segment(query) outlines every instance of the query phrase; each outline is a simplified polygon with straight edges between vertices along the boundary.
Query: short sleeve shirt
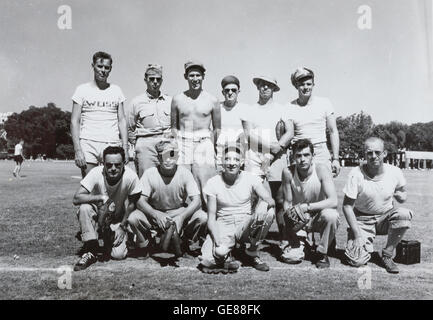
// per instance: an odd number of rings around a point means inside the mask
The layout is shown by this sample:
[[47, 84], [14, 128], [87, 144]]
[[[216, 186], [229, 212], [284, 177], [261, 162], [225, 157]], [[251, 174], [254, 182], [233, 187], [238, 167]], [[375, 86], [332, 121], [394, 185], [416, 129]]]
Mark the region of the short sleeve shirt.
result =
[[372, 215], [381, 215], [393, 208], [393, 196], [396, 189], [406, 185], [406, 181], [400, 168], [384, 163], [384, 173], [380, 176], [372, 179], [366, 175], [362, 166], [353, 168], [349, 174], [347, 182], [343, 190], [344, 193], [348, 198], [355, 199], [355, 208], [363, 214]]
[[186, 201], [188, 197], [195, 196], [201, 194], [191, 172], [183, 167], [178, 167], [177, 170], [170, 183], [166, 184], [163, 180], [159, 172], [157, 167], [153, 167], [144, 171], [144, 172], [140, 180], [143, 191], [143, 195], [149, 198], [149, 203], [154, 209], [162, 211], [177, 209], [186, 205]]
[[314, 144], [324, 142], [326, 142], [326, 138], [327, 118], [334, 113], [334, 108], [331, 102], [328, 98], [312, 96], [306, 106], [299, 106], [296, 99], [289, 104], [290, 111], [294, 124], [294, 141], [301, 139], [309, 139]]
[[237, 141], [238, 137], [243, 133], [243, 129], [241, 119], [247, 115], [248, 111], [248, 105], [242, 103], [238, 103], [228, 112], [224, 107], [222, 102], [221, 105], [221, 132], [218, 138], [218, 145], [224, 145], [225, 143]]
[[112, 84], [105, 90], [100, 90], [94, 81], [77, 86], [71, 100], [81, 106], [81, 123], [80, 138], [100, 142], [118, 142], [120, 138], [118, 126], [118, 106], [126, 100], [119, 86]]
[[125, 202], [128, 196], [139, 194], [142, 192], [138, 177], [134, 171], [127, 167], [126, 167], [123, 175], [117, 184], [112, 186], [108, 184], [105, 178], [104, 170], [104, 166], [99, 166], [92, 169], [81, 181], [81, 185], [93, 195], [97, 195], [104, 194], [109, 196], [110, 200], [112, 200], [114, 204], [114, 208], [110, 209], [114, 212], [116, 217], [123, 217], [125, 210]]
[[21, 155], [23, 147], [19, 142], [17, 145], [15, 145], [14, 155]]
[[251, 214], [251, 199], [253, 191], [262, 184], [260, 178], [249, 173], [242, 171], [234, 185], [230, 186], [225, 183], [221, 175], [215, 176], [209, 179], [203, 191], [208, 196], [215, 197], [217, 204], [217, 218], [242, 214]]

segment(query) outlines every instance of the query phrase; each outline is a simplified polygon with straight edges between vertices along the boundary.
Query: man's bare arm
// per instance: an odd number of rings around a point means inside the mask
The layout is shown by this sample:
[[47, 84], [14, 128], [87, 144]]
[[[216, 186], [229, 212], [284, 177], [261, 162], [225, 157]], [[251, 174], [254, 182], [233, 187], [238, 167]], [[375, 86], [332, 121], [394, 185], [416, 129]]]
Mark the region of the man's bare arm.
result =
[[347, 222], [349, 226], [352, 231], [355, 238], [354, 241], [354, 245], [359, 247], [363, 245], [363, 243], [361, 231], [358, 225], [354, 211], [354, 207], [355, 201], [357, 199], [352, 199], [348, 197], [345, 195], [343, 203], [343, 212], [345, 216]]
[[285, 211], [289, 209], [292, 205], [293, 198], [292, 193], [291, 186], [290, 182], [292, 178], [292, 174], [288, 168], [284, 168], [283, 170], [282, 177], [282, 187], [284, 200], [283, 205], [283, 210]]
[[149, 220], [155, 222], [153, 223], [157, 224], [160, 229], [165, 230], [167, 220], [171, 221], [171, 218], [164, 212], [154, 209], [148, 202], [148, 197], [144, 195], [141, 195], [141, 196], [138, 200], [136, 205], [138, 210], [142, 211]]
[[[327, 123], [327, 127], [329, 131], [330, 135], [330, 139], [333, 156], [336, 159], [338, 159], [339, 155], [339, 134], [338, 129], [336, 123], [336, 119], [334, 114], [330, 114], [332, 115], [328, 116], [326, 121]], [[338, 176], [339, 173], [341, 168], [340, 167], [339, 160], [332, 160], [332, 166], [336, 173], [335, 175]]]
[[73, 204], [77, 206], [77, 205], [86, 204], [94, 204], [98, 205], [102, 204], [109, 199], [107, 195], [100, 194], [96, 195], [91, 194], [87, 189], [80, 185], [79, 189], [78, 189], [73, 198]]
[[136, 126], [137, 116], [135, 112], [135, 107], [134, 102], [132, 102], [129, 107], [127, 111], [128, 116], [127, 117], [128, 134], [128, 138], [129, 142], [133, 145], [135, 145], [136, 138], [135, 134]]
[[171, 105], [171, 127], [172, 135], [175, 137], [177, 137], [177, 133], [179, 129], [178, 113], [178, 109], [177, 96], [173, 97]]
[[183, 208], [185, 209], [183, 210], [175, 215], [176, 216], [171, 216], [172, 218], [176, 217], [181, 216], [182, 221], [184, 221], [189, 218], [193, 215], [193, 213], [197, 211], [201, 205], [200, 195], [195, 195], [189, 197], [190, 202], [187, 207]]
[[325, 209], [336, 209], [338, 204], [338, 199], [333, 180], [331, 175], [329, 169], [322, 165], [318, 164], [316, 166], [316, 171], [319, 179], [321, 183], [322, 188], [325, 194], [325, 199], [314, 203], [310, 203], [310, 211], [319, 211]]
[[219, 246], [220, 245], [218, 231], [216, 225], [216, 218], [217, 204], [216, 197], [207, 195], [207, 200], [208, 218], [207, 225], [209, 234], [212, 238], [215, 245], [215, 246]]
[[128, 197], [128, 205], [126, 208], [124, 216], [122, 220], [121, 225], [125, 228], [126, 228], [128, 219], [130, 214], [136, 209], [136, 204], [140, 197], [141, 197], [141, 193], [137, 193]]
[[260, 184], [256, 186], [254, 186], [254, 190], [259, 197], [261, 199], [267, 203], [269, 207], [275, 207], [275, 202], [271, 195], [265, 188], [263, 185], [264, 184]]
[[75, 154], [75, 163], [77, 167], [82, 168], [86, 168], [86, 161], [80, 145], [80, 137], [81, 115], [81, 107], [82, 106], [73, 101], [73, 106], [72, 110], [70, 128], [71, 126], [71, 133]]
[[216, 100], [213, 107], [211, 115], [212, 117], [213, 138], [213, 142], [216, 149], [217, 142], [221, 129], [221, 108], [220, 103], [217, 98]]
[[288, 120], [284, 121], [286, 131], [283, 136], [281, 136], [278, 142], [279, 145], [283, 148], [287, 148], [294, 136], [294, 125], [292, 120]]
[[125, 117], [124, 106], [123, 102], [119, 104], [117, 116], [118, 116], [118, 123], [119, 131], [122, 143], [122, 146], [125, 152], [125, 163], [129, 163], [128, 143], [128, 137], [127, 122]]
[[404, 186], [401, 187], [396, 189], [394, 193], [394, 198], [400, 203], [404, 203], [407, 199], [407, 193]]

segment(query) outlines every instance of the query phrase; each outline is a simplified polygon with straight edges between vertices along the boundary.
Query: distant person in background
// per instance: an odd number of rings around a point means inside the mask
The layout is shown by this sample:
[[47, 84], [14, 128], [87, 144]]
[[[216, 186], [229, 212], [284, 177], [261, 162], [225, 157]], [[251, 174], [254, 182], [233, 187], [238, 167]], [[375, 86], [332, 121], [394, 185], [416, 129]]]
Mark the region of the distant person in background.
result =
[[147, 86], [146, 92], [134, 98], [128, 110], [128, 134], [130, 143], [135, 146], [135, 162], [139, 177], [141, 177], [144, 171], [149, 168], [159, 166], [158, 156], [155, 147], [163, 138], [164, 133], [170, 134], [170, 115], [172, 98], [160, 91], [161, 86], [163, 81], [162, 66], [155, 64], [150, 64], [145, 68], [144, 79]]
[[[313, 96], [312, 92], [315, 84], [313, 71], [307, 68], [303, 67], [297, 69], [291, 76], [291, 81], [293, 85], [298, 91], [298, 98], [290, 102], [290, 112], [292, 117], [294, 132], [293, 142], [300, 139], [308, 139], [313, 143], [315, 152], [314, 163], [324, 163], [337, 177], [340, 171], [339, 154], [339, 134], [336, 123], [336, 119], [333, 105], [328, 98]], [[327, 145], [326, 130], [329, 129], [331, 148], [332, 146], [332, 161]]]
[[221, 104], [221, 131], [217, 141], [217, 171], [221, 173], [222, 167], [222, 153], [225, 146], [234, 142], [239, 142], [244, 148], [246, 141], [241, 120], [242, 116], [249, 112], [248, 105], [238, 102], [238, 96], [240, 92], [240, 82], [238, 78], [232, 75], [228, 75], [222, 79], [221, 83], [222, 89], [222, 93], [225, 99]]
[[126, 99], [123, 94], [121, 89], [116, 85], [108, 83], [107, 80], [112, 69], [112, 59], [110, 55], [104, 52], [98, 52], [93, 55], [93, 61], [92, 66], [94, 74], [94, 80], [78, 86], [75, 91], [72, 98], [73, 104], [71, 119], [71, 132], [75, 153], [75, 163], [81, 169], [83, 177], [92, 169], [102, 162], [102, 153], [105, 148], [109, 146], [123, 146], [127, 163], [129, 159], [128, 148], [127, 126], [123, 104]]
[[20, 178], [20, 173], [22, 165], [23, 160], [24, 162], [23, 149], [24, 141], [22, 138], [19, 143], [15, 145], [14, 158], [16, 164], [15, 167], [13, 171], [13, 175], [16, 177]]

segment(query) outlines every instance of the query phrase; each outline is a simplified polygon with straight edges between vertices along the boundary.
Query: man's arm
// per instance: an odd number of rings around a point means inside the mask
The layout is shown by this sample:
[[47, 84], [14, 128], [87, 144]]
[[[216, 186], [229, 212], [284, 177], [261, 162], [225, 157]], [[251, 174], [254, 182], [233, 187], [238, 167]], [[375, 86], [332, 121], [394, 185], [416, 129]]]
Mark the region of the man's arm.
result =
[[217, 98], [216, 100], [213, 104], [213, 108], [211, 114], [212, 119], [213, 137], [213, 142], [216, 150], [217, 142], [221, 129], [221, 108], [220, 103]]
[[138, 210], [142, 211], [148, 219], [154, 222], [160, 229], [165, 230], [167, 222], [172, 220], [166, 213], [155, 209], [148, 203], [148, 197], [144, 195], [142, 195], [138, 200], [136, 204]]
[[396, 189], [394, 193], [394, 198], [400, 203], [404, 203], [407, 199], [407, 193], [404, 186], [401, 187]]
[[317, 202], [311, 203], [308, 211], [319, 211], [325, 209], [336, 209], [338, 204], [338, 200], [337, 195], [332, 177], [329, 171], [329, 169], [322, 165], [318, 164], [316, 167], [316, 171], [321, 184], [322, 189], [325, 195], [325, 199]]
[[77, 167], [84, 169], [86, 168], [86, 161], [83, 153], [81, 147], [79, 139], [80, 135], [81, 112], [82, 106], [73, 101], [73, 106], [72, 110], [70, 128], [71, 126], [71, 133], [75, 154], [75, 163]]
[[128, 137], [129, 142], [133, 145], [135, 145], [136, 138], [135, 134], [137, 117], [135, 110], [135, 106], [133, 100], [127, 111], [128, 116], [127, 117]]
[[121, 222], [121, 225], [124, 230], [126, 230], [126, 229], [128, 222], [127, 223], [130, 214], [136, 209], [136, 205], [141, 196], [141, 193], [136, 193], [138, 194], [135, 194], [128, 196], [128, 205], [126, 208], [124, 216]]
[[123, 148], [125, 152], [125, 163], [129, 163], [128, 144], [128, 134], [126, 118], [125, 117], [124, 106], [123, 102], [119, 104], [118, 109], [118, 114], [117, 112], [118, 118], [118, 126]]
[[284, 121], [286, 131], [285, 132], [283, 136], [281, 136], [278, 142], [279, 145], [285, 150], [294, 136], [294, 126], [293, 121], [289, 119], [289, 120]]
[[217, 231], [216, 221], [217, 201], [215, 196], [213, 196], [207, 195], [207, 199], [208, 219], [207, 224], [209, 235], [211, 236], [216, 247], [220, 245], [219, 240], [219, 236]]
[[292, 205], [292, 198], [293, 200], [291, 186], [290, 182], [292, 178], [291, 172], [288, 168], [284, 168], [283, 170], [282, 179], [282, 187], [284, 199], [283, 206], [283, 210], [285, 211], [289, 209]]
[[176, 139], [179, 128], [179, 123], [178, 118], [179, 114], [178, 113], [178, 109], [177, 96], [174, 96], [172, 100], [171, 107], [171, 128], [172, 134]]
[[332, 114], [328, 116], [326, 120], [328, 129], [330, 134], [330, 139], [333, 156], [332, 163], [332, 167], [334, 171], [335, 169], [335, 177], [336, 175], [337, 177], [340, 172], [339, 153], [339, 134], [338, 129], [336, 123], [336, 119], [334, 114]]
[[255, 185], [254, 184], [253, 188], [255, 192], [259, 197], [261, 199], [267, 203], [269, 207], [275, 207], [275, 202], [270, 193], [266, 190], [262, 183]]
[[73, 204], [77, 206], [77, 205], [86, 204], [93, 204], [100, 205], [104, 203], [108, 200], [108, 196], [106, 195], [100, 194], [96, 195], [90, 194], [90, 192], [85, 188], [81, 185], [77, 191], [74, 196], [73, 200]]
[[343, 205], [343, 212], [345, 216], [347, 222], [349, 226], [353, 233], [355, 239], [354, 240], [353, 245], [356, 247], [360, 247], [364, 244], [363, 241], [361, 231], [359, 227], [355, 216], [354, 210], [355, 199], [348, 198], [345, 194]]
[[[255, 128], [254, 124], [246, 120], [242, 120], [242, 124], [244, 131], [246, 137], [250, 148], [256, 152], [267, 153], [277, 154], [282, 151], [282, 146], [280, 146], [279, 142], [269, 142], [265, 141], [259, 136], [251, 131]], [[271, 134], [274, 134], [275, 128], [271, 128]]]

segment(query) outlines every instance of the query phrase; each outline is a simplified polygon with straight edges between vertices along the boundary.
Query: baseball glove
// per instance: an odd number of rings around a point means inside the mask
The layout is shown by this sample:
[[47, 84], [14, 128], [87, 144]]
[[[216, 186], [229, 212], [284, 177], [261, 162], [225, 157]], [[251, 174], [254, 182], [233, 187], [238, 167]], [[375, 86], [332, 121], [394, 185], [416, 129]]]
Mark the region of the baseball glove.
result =
[[365, 249], [365, 246], [360, 247], [356, 247], [354, 246], [350, 243], [349, 242], [347, 248], [346, 246], [345, 254], [347, 261], [351, 266], [355, 267], [359, 267], [364, 265], [370, 260], [371, 256], [369, 252]]
[[308, 223], [311, 219], [311, 215], [306, 211], [303, 211], [299, 203], [287, 209], [284, 213], [284, 217], [287, 227], [293, 231], [293, 232], [297, 232], [298, 231], [308, 224]]
[[182, 256], [181, 245], [181, 241], [175, 222], [167, 222], [167, 226], [166, 230], [162, 235], [160, 239], [161, 248], [163, 252], [168, 252], [171, 243], [173, 245], [174, 251], [176, 257]]
[[103, 205], [98, 208], [98, 228], [100, 233], [104, 233], [106, 231], [110, 230], [110, 226], [113, 220], [113, 212], [110, 211], [110, 207], [113, 202], [112, 200], [107, 200]]
[[283, 120], [281, 118], [277, 123], [275, 128], [275, 132], [276, 134], [277, 140], [281, 140], [280, 139], [286, 132], [285, 124]]

